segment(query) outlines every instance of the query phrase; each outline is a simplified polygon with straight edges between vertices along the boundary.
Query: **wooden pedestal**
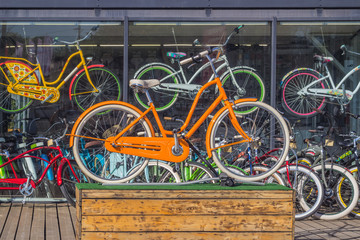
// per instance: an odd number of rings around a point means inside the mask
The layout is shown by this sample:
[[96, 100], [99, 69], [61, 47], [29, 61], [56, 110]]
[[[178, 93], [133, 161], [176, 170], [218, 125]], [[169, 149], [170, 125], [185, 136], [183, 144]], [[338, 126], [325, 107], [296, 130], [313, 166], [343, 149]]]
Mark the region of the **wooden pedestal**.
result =
[[104, 186], [96, 184], [77, 184], [77, 239], [89, 240], [110, 239], [152, 239], [208, 239], [212, 240], [221, 239], [294, 239], [294, 213], [293, 206], [294, 192], [290, 189], [276, 185], [258, 186], [244, 185], [233, 187], [223, 187], [216, 185], [204, 184], [176, 186]]

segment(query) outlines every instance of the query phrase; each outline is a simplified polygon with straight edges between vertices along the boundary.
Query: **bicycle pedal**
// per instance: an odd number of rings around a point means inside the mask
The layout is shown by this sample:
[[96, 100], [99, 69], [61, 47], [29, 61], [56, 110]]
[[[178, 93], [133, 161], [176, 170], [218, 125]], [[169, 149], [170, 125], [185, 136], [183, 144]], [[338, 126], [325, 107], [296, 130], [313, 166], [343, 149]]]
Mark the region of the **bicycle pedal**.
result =
[[24, 196], [22, 202], [23, 206], [26, 202], [26, 198], [28, 197]]

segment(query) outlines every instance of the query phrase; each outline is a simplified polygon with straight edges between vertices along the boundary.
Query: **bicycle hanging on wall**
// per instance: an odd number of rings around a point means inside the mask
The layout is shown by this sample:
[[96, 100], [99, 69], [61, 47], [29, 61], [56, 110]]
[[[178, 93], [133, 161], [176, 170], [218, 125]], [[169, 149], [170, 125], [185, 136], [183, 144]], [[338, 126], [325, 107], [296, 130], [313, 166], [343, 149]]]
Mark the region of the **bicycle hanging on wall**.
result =
[[[72, 42], [64, 41], [55, 38], [53, 43], [59, 42], [68, 45], [75, 45], [77, 51], [69, 56], [61, 72], [56, 80], [52, 82], [47, 82], [44, 77], [39, 61], [35, 64], [24, 58], [20, 58], [0, 56], [0, 66], [0, 110], [9, 113], [17, 113], [26, 110], [33, 102], [33, 100], [38, 100], [42, 102], [54, 103], [58, 101], [60, 97], [60, 90], [67, 82], [71, 80], [69, 88], [69, 96], [70, 100], [74, 100], [77, 106], [83, 111], [96, 103], [108, 100], [120, 100], [121, 96], [121, 85], [117, 76], [102, 64], [89, 65], [93, 60], [92, 56], [85, 59], [79, 43], [87, 39], [97, 30], [98, 26], [95, 26], [81, 39], [76, 40]], [[77, 65], [67, 76], [63, 78], [64, 73], [70, 61], [70, 60], [77, 56], [81, 59]], [[59, 84], [55, 87], [49, 86]]]
[[[331, 74], [327, 66], [327, 64], [333, 61], [333, 57], [324, 57], [319, 55], [315, 55], [314, 58], [315, 63], [319, 68], [323, 69], [325, 73], [324, 75], [318, 71], [310, 68], [298, 68], [287, 73], [283, 78], [281, 82], [282, 91], [282, 103], [286, 111], [293, 115], [300, 117], [310, 117], [315, 115], [326, 106], [326, 99], [336, 100], [340, 105], [343, 112], [344, 110], [344, 106], [350, 103], [354, 95], [360, 90], [360, 81], [353, 91], [345, 89], [345, 82], [360, 69], [360, 65], [349, 71], [340, 81], [336, 86]], [[360, 55], [360, 53], [347, 50], [346, 46], [343, 45], [339, 48], [344, 52], [342, 53], [348, 52], [355, 55]]]
[[[163, 111], [173, 106], [179, 97], [193, 99], [202, 86], [193, 82], [203, 72], [210, 69], [211, 64], [208, 62], [203, 65], [188, 79], [185, 74], [184, 69], [180, 63], [180, 59], [186, 56], [186, 53], [176, 52], [168, 52], [167, 55], [172, 61], [178, 63], [179, 71], [166, 64], [156, 62], [147, 64], [140, 68], [134, 75], [134, 79], [159, 79], [161, 84], [153, 87], [149, 91], [154, 97], [157, 104], [156, 111]], [[257, 98], [261, 103], [264, 99], [265, 95], [265, 87], [262, 79], [254, 68], [243, 66], [231, 67], [225, 54], [227, 45], [232, 36], [238, 32], [244, 25], [240, 25], [231, 32], [224, 43], [219, 48], [218, 57], [215, 63], [219, 65], [215, 68], [218, 73], [223, 72], [220, 78], [228, 97], [235, 99], [250, 97]], [[142, 94], [135, 92], [135, 99], [141, 106], [147, 109], [149, 106], [146, 97]], [[214, 79], [214, 73], [207, 79], [207, 83]], [[197, 45], [201, 44], [195, 39], [194, 44]]]

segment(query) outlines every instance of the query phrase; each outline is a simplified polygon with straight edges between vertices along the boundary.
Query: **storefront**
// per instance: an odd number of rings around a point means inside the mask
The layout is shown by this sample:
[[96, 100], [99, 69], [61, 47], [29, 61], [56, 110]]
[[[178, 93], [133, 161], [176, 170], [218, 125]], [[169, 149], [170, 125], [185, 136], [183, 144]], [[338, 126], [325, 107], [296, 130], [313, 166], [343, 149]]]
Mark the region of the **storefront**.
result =
[[[94, 64], [103, 64], [119, 77], [122, 100], [137, 105], [140, 109], [144, 109], [136, 99], [132, 90], [128, 86], [129, 81], [142, 66], [155, 62], [165, 64], [179, 71], [179, 66], [168, 57], [168, 52], [181, 52], [189, 56], [202, 51], [206, 46], [201, 45], [214, 46], [223, 43], [234, 28], [244, 25], [230, 40], [231, 47], [227, 49], [226, 56], [231, 67], [243, 66], [254, 69], [264, 84], [264, 101], [284, 112], [292, 124], [300, 117], [284, 108], [282, 79], [289, 72], [297, 68], [308, 68], [315, 69], [313, 58], [314, 54], [334, 58], [327, 65], [336, 83], [360, 62], [359, 56], [348, 53], [344, 55], [339, 46], [346, 45], [347, 49], [354, 52], [360, 52], [359, 38], [360, 24], [360, 3], [353, 1], [337, 1], [329, 0], [289, 2], [285, 0], [269, 1], [204, 1], [120, 1], [55, 1], [2, 1], [0, 9], [0, 56], [23, 58], [35, 61], [30, 52], [37, 54], [45, 79], [50, 82], [57, 78], [70, 55], [76, 51], [74, 44], [67, 45], [60, 42], [54, 43], [54, 38], [70, 42], [84, 37], [94, 26], [98, 26], [93, 35], [80, 44], [86, 58], [92, 56]], [[27, 110], [17, 114], [0, 113], [1, 127], [2, 132], [7, 132], [11, 129], [28, 130], [35, 134], [43, 134], [65, 113], [76, 119], [78, 107], [69, 98], [69, 85], [64, 85], [60, 90], [60, 100], [52, 104], [36, 102]], [[354, 114], [360, 114], [360, 94], [354, 94], [351, 100], [327, 97], [321, 104], [329, 103], [325, 109], [335, 115], [341, 132], [359, 131], [360, 123], [341, 112], [348, 111]], [[297, 138], [300, 142], [310, 134], [306, 131], [321, 125], [328, 125], [326, 118], [320, 114], [307, 117], [304, 113], [301, 122], [297, 124]], [[181, 96], [170, 108], [162, 112], [162, 116], [185, 118], [183, 113], [187, 111], [196, 92], [190, 91]], [[357, 87], [359, 77], [356, 70], [340, 89], [340, 93], [346, 88], [352, 91]], [[212, 74], [205, 68], [194, 80], [195, 84], [204, 84]], [[180, 77], [190, 80], [202, 64], [190, 68], [184, 67], [184, 74]], [[205, 95], [200, 104], [200, 110], [207, 109], [208, 98], [213, 98], [214, 92]], [[29, 123], [38, 118], [37, 125], [29, 127]], [[72, 70], [76, 64], [71, 61], [67, 71]], [[195, 39], [199, 39], [200, 45], [193, 44]], [[346, 103], [343, 108], [339, 103]], [[163, 101], [160, 96], [158, 101]]]

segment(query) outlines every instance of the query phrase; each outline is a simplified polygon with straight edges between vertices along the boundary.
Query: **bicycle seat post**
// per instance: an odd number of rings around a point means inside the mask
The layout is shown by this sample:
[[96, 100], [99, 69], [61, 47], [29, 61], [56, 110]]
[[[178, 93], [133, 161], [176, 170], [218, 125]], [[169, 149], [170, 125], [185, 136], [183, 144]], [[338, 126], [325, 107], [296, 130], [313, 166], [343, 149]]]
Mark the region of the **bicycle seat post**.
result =
[[148, 105], [151, 105], [149, 104], [153, 102], [149, 93], [149, 90], [148, 89], [144, 89], [146, 97], [147, 97], [148, 101]]

